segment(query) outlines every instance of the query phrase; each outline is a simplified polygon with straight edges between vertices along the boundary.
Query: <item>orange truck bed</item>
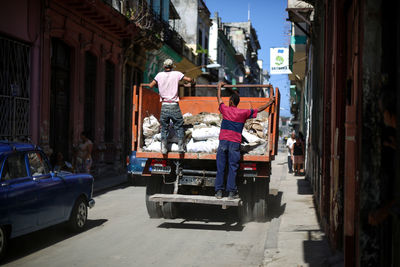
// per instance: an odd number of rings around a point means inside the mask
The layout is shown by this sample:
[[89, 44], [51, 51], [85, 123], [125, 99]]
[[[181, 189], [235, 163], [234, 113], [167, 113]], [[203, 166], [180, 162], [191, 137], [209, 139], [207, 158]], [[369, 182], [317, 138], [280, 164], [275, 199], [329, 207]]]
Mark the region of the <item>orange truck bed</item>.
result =
[[[135, 122], [137, 117], [137, 125], [133, 125], [132, 142], [132, 149], [136, 148], [136, 157], [141, 158], [179, 159], [193, 159], [216, 160], [216, 153], [209, 154], [205, 153], [184, 153], [182, 154], [171, 152], [165, 155], [158, 152], [148, 152], [142, 150], [143, 143], [142, 126], [143, 119], [150, 115], [154, 115], [158, 120], [160, 116], [161, 106], [158, 94], [151, 90], [146, 88], [149, 84], [140, 84], [138, 95], [134, 87], [133, 102], [133, 116], [132, 121]], [[268, 145], [269, 147], [267, 155], [248, 155], [246, 154], [242, 156], [242, 161], [270, 162], [277, 153], [279, 118], [279, 112], [280, 94], [277, 87], [274, 91], [272, 86], [266, 85], [227, 85], [224, 87], [268, 87], [270, 96], [275, 99], [275, 103], [265, 110], [269, 112], [268, 135]], [[193, 96], [189, 97], [181, 97], [179, 104], [183, 115], [189, 112], [194, 115], [201, 112], [218, 113], [218, 103], [216, 97], [208, 97]], [[238, 108], [248, 109], [251, 108], [256, 108], [269, 101], [270, 98], [246, 97], [241, 97]], [[212, 87], [216, 88], [216, 85], [196, 85], [196, 87]], [[223, 102], [227, 104], [230, 100], [226, 97], [223, 97]]]

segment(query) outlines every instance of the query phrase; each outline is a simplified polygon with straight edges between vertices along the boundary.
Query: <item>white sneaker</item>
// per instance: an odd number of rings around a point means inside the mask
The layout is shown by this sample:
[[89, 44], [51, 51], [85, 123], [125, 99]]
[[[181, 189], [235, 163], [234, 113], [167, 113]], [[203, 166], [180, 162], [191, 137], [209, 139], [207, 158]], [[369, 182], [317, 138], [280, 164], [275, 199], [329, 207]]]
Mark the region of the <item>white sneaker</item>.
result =
[[181, 153], [185, 153], [186, 151], [185, 146], [183, 140], [179, 140], [178, 143], [178, 152]]
[[163, 154], [167, 154], [168, 152], [167, 146], [167, 142], [163, 142], [162, 140], [161, 145], [161, 153]]

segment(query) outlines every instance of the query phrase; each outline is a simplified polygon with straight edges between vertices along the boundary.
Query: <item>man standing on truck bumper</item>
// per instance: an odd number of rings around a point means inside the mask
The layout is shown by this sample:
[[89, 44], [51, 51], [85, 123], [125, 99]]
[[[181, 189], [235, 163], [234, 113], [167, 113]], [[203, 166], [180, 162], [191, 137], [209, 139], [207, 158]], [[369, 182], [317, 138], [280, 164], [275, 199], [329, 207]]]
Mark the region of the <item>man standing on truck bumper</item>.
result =
[[236, 184], [236, 174], [239, 166], [240, 154], [240, 146], [242, 139], [242, 130], [247, 119], [256, 118], [258, 113], [264, 110], [273, 103], [273, 99], [256, 109], [242, 109], [236, 108], [240, 101], [240, 97], [236, 91], [231, 96], [229, 100], [229, 107], [222, 102], [221, 95], [221, 87], [226, 84], [221, 82], [218, 85], [217, 99], [219, 104], [219, 110], [223, 117], [219, 138], [219, 146], [217, 152], [217, 174], [215, 184], [216, 197], [219, 199], [223, 197], [224, 183], [224, 178], [226, 163], [229, 164], [226, 191], [229, 192], [228, 199], [234, 199], [239, 197]]
[[178, 148], [180, 153], [185, 152], [184, 145], [184, 131], [183, 126], [184, 120], [179, 105], [179, 98], [178, 93], [179, 83], [181, 80], [189, 82], [193, 85], [195, 84], [192, 78], [184, 76], [184, 74], [178, 71], [173, 71], [174, 65], [173, 61], [170, 59], [166, 59], [163, 64], [164, 71], [157, 74], [148, 87], [152, 88], [157, 85], [160, 96], [160, 101], [162, 103], [160, 119], [161, 127], [161, 150], [162, 154], [167, 154], [168, 151], [167, 146], [168, 130], [171, 119], [178, 138]]

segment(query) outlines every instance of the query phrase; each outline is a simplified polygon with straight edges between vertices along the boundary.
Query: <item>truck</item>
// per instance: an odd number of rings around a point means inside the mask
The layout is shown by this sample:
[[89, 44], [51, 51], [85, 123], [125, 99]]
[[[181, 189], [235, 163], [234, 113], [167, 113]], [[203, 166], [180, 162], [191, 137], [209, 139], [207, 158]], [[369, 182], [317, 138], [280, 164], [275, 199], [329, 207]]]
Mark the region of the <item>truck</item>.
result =
[[[132, 148], [136, 150], [136, 158], [147, 159], [142, 174], [146, 179], [146, 186], [145, 201], [148, 214], [150, 218], [161, 218], [172, 219], [178, 216], [178, 205], [188, 207], [188, 205], [179, 205], [183, 203], [218, 205], [225, 209], [229, 207], [237, 207], [239, 218], [243, 223], [251, 220], [260, 221], [265, 220], [267, 209], [267, 198], [269, 191], [269, 185], [271, 173], [271, 163], [278, 151], [279, 115], [280, 94], [278, 88], [274, 89], [272, 85], [243, 84], [237, 85], [226, 85], [223, 87], [229, 89], [242, 87], [253, 88], [266, 88], [267, 97], [241, 97], [238, 107], [245, 109], [256, 108], [273, 98], [275, 102], [265, 110], [268, 114], [267, 145], [266, 152], [262, 155], [256, 155], [242, 154], [236, 181], [239, 195], [239, 199], [230, 199], [226, 197], [219, 199], [215, 197], [214, 185], [216, 177], [216, 153], [178, 153], [170, 152], [166, 155], [159, 152], [150, 152], [143, 149], [144, 144], [143, 131], [143, 118], [153, 114], [156, 118], [160, 117], [161, 106], [159, 94], [148, 88], [149, 84], [142, 84], [138, 87], [134, 86], [132, 117]], [[180, 98], [179, 104], [183, 115], [189, 112], [194, 115], [203, 112], [218, 113], [218, 103], [216, 97], [204, 96], [185, 96]], [[196, 87], [216, 89], [218, 85], [195, 85]], [[222, 97], [224, 103], [229, 103], [229, 97]]]

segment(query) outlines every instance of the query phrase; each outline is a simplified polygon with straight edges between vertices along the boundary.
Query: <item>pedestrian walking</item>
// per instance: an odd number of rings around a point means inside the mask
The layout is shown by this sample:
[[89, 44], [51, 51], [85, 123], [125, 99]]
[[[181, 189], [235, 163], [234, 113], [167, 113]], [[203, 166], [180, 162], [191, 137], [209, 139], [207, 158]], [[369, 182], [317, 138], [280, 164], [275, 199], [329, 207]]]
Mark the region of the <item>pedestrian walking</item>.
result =
[[304, 162], [304, 145], [299, 135], [297, 135], [292, 149], [293, 153], [293, 159], [294, 171], [295, 175], [300, 175], [301, 171], [301, 166]]
[[179, 152], [181, 153], [185, 152], [184, 143], [184, 131], [183, 126], [184, 120], [179, 105], [179, 98], [178, 94], [179, 82], [182, 80], [191, 83], [193, 87], [195, 83], [192, 78], [184, 76], [184, 74], [178, 71], [173, 71], [174, 65], [173, 61], [170, 59], [166, 59], [163, 64], [164, 70], [156, 75], [154, 79], [149, 85], [150, 89], [157, 85], [159, 91], [160, 99], [162, 103], [160, 118], [161, 128], [161, 151], [164, 155], [168, 153], [167, 145], [168, 131], [171, 119], [178, 138], [178, 144]]
[[288, 169], [289, 173], [293, 173], [293, 153], [292, 155], [293, 149], [293, 145], [295, 142], [295, 132], [292, 132], [290, 137], [287, 139], [286, 146], [288, 150]]
[[237, 192], [236, 181], [236, 174], [239, 166], [240, 154], [240, 146], [242, 139], [242, 130], [247, 119], [256, 118], [258, 113], [264, 110], [273, 103], [273, 99], [256, 109], [241, 109], [237, 108], [240, 101], [240, 96], [236, 93], [232, 94], [229, 100], [229, 106], [227, 106], [222, 102], [221, 95], [221, 88], [225, 83], [219, 82], [218, 87], [217, 98], [219, 106], [219, 110], [223, 117], [219, 137], [219, 143], [216, 160], [217, 166], [217, 172], [215, 184], [216, 198], [220, 199], [223, 195], [223, 190], [225, 189], [224, 180], [226, 164], [228, 164], [228, 176], [226, 190], [229, 194], [229, 199], [234, 199], [239, 197]]

